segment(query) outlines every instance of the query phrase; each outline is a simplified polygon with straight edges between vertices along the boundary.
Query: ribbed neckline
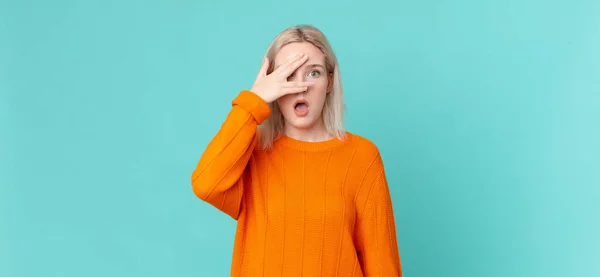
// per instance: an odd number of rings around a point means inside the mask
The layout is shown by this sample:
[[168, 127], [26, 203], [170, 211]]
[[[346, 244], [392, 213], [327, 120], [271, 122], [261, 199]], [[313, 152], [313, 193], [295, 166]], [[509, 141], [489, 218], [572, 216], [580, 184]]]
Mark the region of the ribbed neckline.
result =
[[351, 138], [351, 134], [346, 131], [346, 137], [342, 140], [336, 137], [328, 140], [315, 142], [304, 141], [293, 138], [283, 134], [282, 133], [276, 142], [288, 147], [298, 150], [305, 151], [312, 151], [310, 152], [319, 151], [324, 151], [332, 149], [343, 145], [348, 142]]

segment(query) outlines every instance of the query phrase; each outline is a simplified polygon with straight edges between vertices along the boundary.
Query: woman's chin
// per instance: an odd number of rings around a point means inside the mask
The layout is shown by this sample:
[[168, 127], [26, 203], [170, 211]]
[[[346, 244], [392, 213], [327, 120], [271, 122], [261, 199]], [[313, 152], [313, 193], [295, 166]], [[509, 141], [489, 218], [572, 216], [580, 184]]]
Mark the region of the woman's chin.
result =
[[315, 126], [316, 120], [309, 117], [294, 117], [290, 119], [286, 119], [286, 124], [287, 124], [295, 129], [302, 130], [308, 130]]

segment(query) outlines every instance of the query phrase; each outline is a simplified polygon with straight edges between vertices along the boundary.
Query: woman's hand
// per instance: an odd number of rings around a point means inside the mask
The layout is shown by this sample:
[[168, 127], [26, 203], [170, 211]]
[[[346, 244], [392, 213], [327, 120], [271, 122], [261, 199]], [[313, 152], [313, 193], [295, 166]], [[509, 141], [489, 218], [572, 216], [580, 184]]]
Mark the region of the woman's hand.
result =
[[255, 82], [251, 89], [251, 91], [261, 97], [265, 102], [270, 103], [285, 95], [303, 92], [307, 90], [309, 86], [313, 85], [313, 82], [288, 82], [287, 79], [300, 66], [307, 61], [308, 57], [306, 54], [300, 53], [291, 57], [283, 64], [276, 69], [270, 74], [267, 75], [267, 71], [269, 66], [269, 60], [265, 56], [265, 58]]

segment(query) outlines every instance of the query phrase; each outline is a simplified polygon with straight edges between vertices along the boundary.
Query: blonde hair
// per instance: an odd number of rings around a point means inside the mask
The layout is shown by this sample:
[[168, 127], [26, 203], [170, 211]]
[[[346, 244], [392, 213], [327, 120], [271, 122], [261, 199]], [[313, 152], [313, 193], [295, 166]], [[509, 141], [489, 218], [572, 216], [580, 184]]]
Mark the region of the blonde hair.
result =
[[[296, 25], [283, 31], [276, 36], [267, 49], [266, 56], [269, 60], [269, 66], [267, 72], [269, 75], [274, 69], [274, 62], [275, 56], [280, 49], [288, 44], [298, 42], [306, 42], [310, 43], [321, 50], [325, 54], [325, 59], [327, 74], [333, 74], [331, 91], [327, 94], [322, 113], [322, 119], [328, 133], [332, 136], [340, 139], [344, 139], [346, 133], [343, 124], [344, 109], [343, 92], [337, 59], [326, 37], [320, 30], [313, 26], [309, 25]], [[269, 104], [271, 111], [271, 115], [259, 127], [259, 145], [264, 149], [270, 148], [273, 144], [283, 133], [284, 121], [283, 115], [280, 110], [276, 100]]]

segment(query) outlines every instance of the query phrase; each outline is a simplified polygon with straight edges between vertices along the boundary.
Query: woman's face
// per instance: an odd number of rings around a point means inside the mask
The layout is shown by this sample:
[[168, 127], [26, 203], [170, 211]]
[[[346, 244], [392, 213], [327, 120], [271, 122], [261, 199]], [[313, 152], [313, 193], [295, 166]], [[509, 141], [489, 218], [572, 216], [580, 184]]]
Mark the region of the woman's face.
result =
[[297, 53], [305, 53], [308, 57], [307, 61], [288, 77], [288, 81], [294, 81], [313, 82], [306, 92], [294, 94], [289, 94], [278, 99], [277, 103], [285, 119], [286, 123], [297, 129], [309, 129], [322, 122], [321, 116], [327, 93], [331, 90], [332, 79], [332, 75], [326, 72], [325, 56], [320, 49], [307, 42], [300, 43], [292, 43], [282, 47], [276, 55], [274, 61], [274, 68], [276, 68], [290, 57]]

